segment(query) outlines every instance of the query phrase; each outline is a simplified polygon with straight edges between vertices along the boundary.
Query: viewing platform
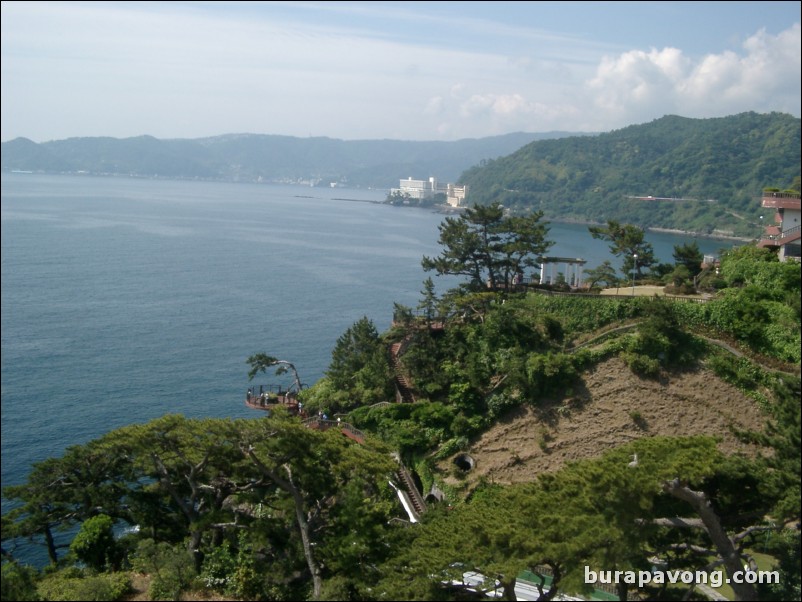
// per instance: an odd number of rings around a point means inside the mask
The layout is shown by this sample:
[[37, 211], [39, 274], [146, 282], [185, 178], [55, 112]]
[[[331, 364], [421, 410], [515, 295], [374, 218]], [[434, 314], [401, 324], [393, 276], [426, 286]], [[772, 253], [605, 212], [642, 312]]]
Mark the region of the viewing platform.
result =
[[245, 403], [248, 408], [268, 411], [273, 410], [278, 407], [285, 407], [291, 415], [297, 415], [302, 414], [302, 404], [297, 401], [297, 391], [283, 390], [281, 385], [259, 385], [258, 392], [255, 387], [247, 389]]
[[303, 424], [310, 428], [317, 430], [327, 430], [331, 428], [337, 428], [347, 437], [359, 443], [364, 443], [365, 437], [364, 433], [349, 423], [342, 421], [339, 417], [335, 420], [331, 420], [324, 414], [308, 417], [302, 403], [297, 400], [297, 391], [283, 390], [281, 386], [271, 385], [261, 385], [257, 388], [251, 388], [247, 390], [245, 403], [248, 408], [269, 411], [283, 406], [292, 415], [296, 415], [303, 419]]
[[761, 197], [761, 206], [765, 208], [780, 209], [786, 209], [799, 211], [802, 200], [800, 193], [788, 192], [778, 192], [764, 191]]

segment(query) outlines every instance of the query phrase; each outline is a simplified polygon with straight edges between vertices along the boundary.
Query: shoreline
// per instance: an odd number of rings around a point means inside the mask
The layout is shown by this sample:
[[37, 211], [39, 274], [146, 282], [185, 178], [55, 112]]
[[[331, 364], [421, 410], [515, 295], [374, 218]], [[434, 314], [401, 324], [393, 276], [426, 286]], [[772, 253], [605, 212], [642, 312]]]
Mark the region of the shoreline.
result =
[[[671, 228], [651, 227], [643, 228], [645, 232], [653, 232], [687, 236], [711, 240], [734, 241], [747, 243], [756, 239], [752, 238], [723, 234], [708, 234]], [[585, 225], [590, 226], [604, 226], [604, 223], [571, 219], [565, 219], [555, 218], [548, 221], [557, 223]]]
[[753, 241], [753, 238], [741, 237], [732, 235], [718, 234], [703, 234], [676, 229], [660, 228], [646, 228], [647, 232], [651, 231], [656, 232], [672, 234], [684, 235], [713, 240], [732, 241], [737, 241], [747, 243]]
[[[754, 238], [745, 237], [723, 234], [706, 234], [678, 229], [655, 227], [648, 227], [643, 229], [646, 233], [650, 232], [663, 233], [717, 241], [727, 241], [747, 243], [752, 242]], [[604, 223], [566, 218], [551, 218], [546, 221], [554, 223], [593, 226], [604, 226]], [[448, 215], [460, 212], [465, 207], [455, 207], [448, 205], [439, 205], [431, 207], [416, 207], [412, 206], [412, 208], [428, 209], [434, 209], [440, 213]]]

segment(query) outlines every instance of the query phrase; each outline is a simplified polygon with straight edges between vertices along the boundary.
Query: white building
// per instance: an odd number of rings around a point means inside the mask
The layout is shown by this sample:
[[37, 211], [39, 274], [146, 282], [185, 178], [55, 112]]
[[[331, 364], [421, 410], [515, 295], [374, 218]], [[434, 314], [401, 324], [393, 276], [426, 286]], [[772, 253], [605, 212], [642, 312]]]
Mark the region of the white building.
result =
[[462, 185], [448, 184], [446, 194], [447, 202], [450, 206], [457, 207], [464, 206], [468, 191], [468, 185]]
[[399, 187], [391, 190], [391, 194], [399, 193], [412, 199], [421, 200], [431, 199], [437, 194], [441, 193], [446, 195], [446, 199], [448, 204], [455, 207], [463, 206], [468, 191], [468, 187], [449, 183], [444, 185], [437, 182], [436, 178], [431, 177], [427, 180], [419, 180], [410, 178], [400, 180]]

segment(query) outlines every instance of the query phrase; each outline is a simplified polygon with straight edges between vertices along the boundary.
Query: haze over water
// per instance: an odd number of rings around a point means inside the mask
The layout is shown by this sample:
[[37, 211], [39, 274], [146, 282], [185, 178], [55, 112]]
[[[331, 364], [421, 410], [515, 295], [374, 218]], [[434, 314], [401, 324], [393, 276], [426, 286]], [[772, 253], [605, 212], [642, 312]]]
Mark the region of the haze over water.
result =
[[[23, 483], [33, 462], [61, 455], [67, 446], [86, 442], [118, 427], [175, 412], [191, 417], [256, 417], [244, 404], [249, 356], [260, 351], [294, 362], [304, 383], [311, 385], [324, 374], [338, 336], [364, 315], [372, 320], [380, 332], [390, 326], [394, 302], [416, 307], [426, 274], [419, 265], [422, 255], [439, 255], [438, 226], [444, 216], [432, 211], [336, 199], [383, 200], [386, 191], [26, 174], [2, 174], [2, 485]], [[605, 242], [592, 239], [584, 225], [551, 224], [552, 255], [585, 258], [590, 268], [612, 258]], [[691, 237], [648, 233], [659, 261], [672, 261], [673, 246], [691, 241]], [[698, 238], [702, 252], [712, 254], [733, 244]], [[253, 382], [280, 382], [279, 377], [264, 375]], [[433, 277], [441, 292], [453, 283]]]

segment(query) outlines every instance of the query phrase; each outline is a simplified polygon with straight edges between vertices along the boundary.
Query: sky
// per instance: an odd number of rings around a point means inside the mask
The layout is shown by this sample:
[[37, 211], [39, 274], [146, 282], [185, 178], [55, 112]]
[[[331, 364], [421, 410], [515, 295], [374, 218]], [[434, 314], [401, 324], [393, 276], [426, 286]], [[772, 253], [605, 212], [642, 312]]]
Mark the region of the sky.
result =
[[722, 117], [748, 111], [766, 113], [774, 111], [801, 116], [800, 2], [764, 2], [237, 2], [1, 2], [1, 141], [24, 137], [39, 142], [76, 137], [106, 136], [120, 138], [148, 135], [163, 139], [191, 138], [244, 133], [349, 139], [454, 140], [520, 132], [604, 132], [651, 121], [668, 114], [694, 118]]

